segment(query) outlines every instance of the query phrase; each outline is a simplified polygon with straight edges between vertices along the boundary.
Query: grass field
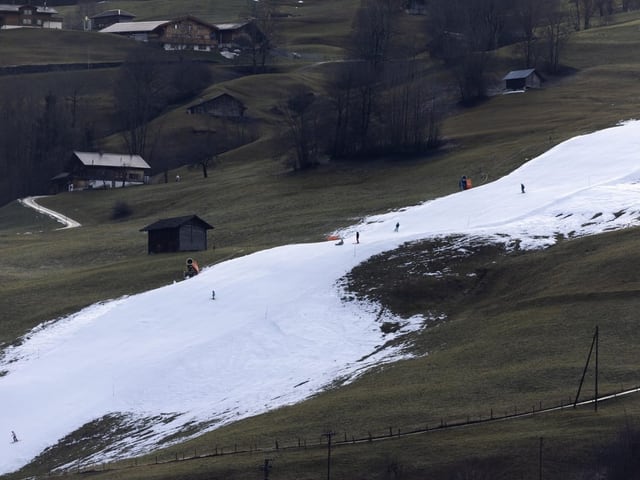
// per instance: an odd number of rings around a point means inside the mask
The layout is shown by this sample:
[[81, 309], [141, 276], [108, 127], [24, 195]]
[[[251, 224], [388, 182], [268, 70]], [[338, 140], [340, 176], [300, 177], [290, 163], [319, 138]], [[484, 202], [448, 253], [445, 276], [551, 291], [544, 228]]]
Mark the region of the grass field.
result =
[[[196, 213], [216, 227], [211, 238], [216, 247], [197, 256], [204, 266], [275, 245], [318, 240], [334, 229], [355, 223], [363, 216], [409, 205], [455, 191], [460, 173], [491, 182], [564, 139], [637, 117], [639, 63], [627, 47], [636, 38], [638, 18], [627, 17], [615, 24], [572, 35], [563, 61], [576, 72], [570, 76], [549, 80], [543, 90], [497, 97], [447, 118], [443, 126], [448, 147], [437, 155], [409, 160], [385, 159], [370, 163], [334, 163], [303, 174], [291, 174], [269, 153], [270, 136], [223, 156], [205, 180], [198, 169], [181, 168], [182, 181], [123, 190], [78, 192], [43, 199], [43, 204], [83, 223], [80, 229], [58, 230], [59, 225], [15, 203], [0, 208], [0, 343], [9, 344], [38, 324], [95, 302], [167, 284], [180, 277], [184, 255], [146, 255], [146, 235], [138, 230], [161, 217]], [[344, 387], [330, 390], [309, 401], [234, 424], [184, 444], [141, 459], [131, 459], [91, 476], [108, 479], [236, 479], [259, 475], [264, 457], [273, 459], [272, 479], [326, 478], [327, 449], [271, 450], [148, 466], [139, 465], [216, 449], [263, 447], [319, 442], [324, 432], [357, 437], [481, 417], [565, 402], [575, 395], [596, 324], [601, 330], [601, 392], [638, 385], [637, 314], [639, 306], [638, 229], [561, 242], [547, 251], [508, 255], [498, 250], [478, 250], [459, 268], [487, 270], [482, 282], [468, 286], [471, 293], [453, 292], [438, 302], [405, 292], [443, 289], [447, 286], [419, 284], [398, 269], [399, 295], [379, 299], [402, 315], [435, 310], [448, 314], [446, 320], [434, 322], [412, 341], [418, 357], [381, 368]], [[596, 415], [589, 407], [520, 419], [351, 446], [337, 446], [332, 453], [332, 478], [406, 479], [421, 478], [527, 479], [540, 478], [577, 479], [598, 469], [606, 448], [640, 414], [640, 402], [632, 396], [602, 406]], [[321, 69], [308, 73], [278, 74], [237, 79], [211, 87], [261, 99], [251, 106], [270, 126], [269, 107], [294, 82], [311, 81], [321, 88]], [[342, 18], [318, 18], [318, 28], [311, 28], [302, 17], [292, 17], [290, 44], [316, 49], [326, 21], [334, 35], [321, 48], [324, 55], [346, 30]], [[77, 456], [81, 446], [57, 450], [8, 479], [44, 474], [62, 459]], [[136, 12], [141, 19], [164, 15], [163, 2], [110, 2], [110, 7]], [[354, 275], [354, 287], [384, 281], [383, 263], [366, 263]], [[110, 219], [114, 205], [123, 201], [132, 207], [133, 214], [122, 222]], [[325, 6], [336, 2], [307, 2], [327, 17]], [[593, 395], [593, 379], [590, 372], [582, 395]], [[178, 109], [167, 113], [166, 122], [173, 125], [179, 117]]]

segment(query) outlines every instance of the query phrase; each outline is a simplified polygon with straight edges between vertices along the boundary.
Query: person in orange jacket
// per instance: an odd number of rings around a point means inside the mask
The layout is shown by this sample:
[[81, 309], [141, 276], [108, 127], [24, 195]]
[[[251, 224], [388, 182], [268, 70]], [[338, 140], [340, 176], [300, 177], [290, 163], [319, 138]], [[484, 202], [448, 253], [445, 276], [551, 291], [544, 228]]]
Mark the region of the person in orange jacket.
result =
[[198, 274], [199, 272], [199, 267], [197, 261], [191, 258], [188, 258], [186, 262], [186, 269], [184, 273], [185, 278], [190, 278]]

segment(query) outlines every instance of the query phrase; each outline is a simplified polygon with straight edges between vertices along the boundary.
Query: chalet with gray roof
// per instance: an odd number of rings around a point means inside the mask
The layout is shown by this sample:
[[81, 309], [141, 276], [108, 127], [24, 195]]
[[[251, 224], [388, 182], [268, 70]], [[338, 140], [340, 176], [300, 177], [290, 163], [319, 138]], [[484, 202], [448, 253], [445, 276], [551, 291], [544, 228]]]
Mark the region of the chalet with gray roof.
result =
[[191, 114], [205, 114], [218, 117], [237, 118], [242, 118], [247, 107], [238, 99], [227, 93], [223, 93], [211, 99], [200, 102], [187, 108], [187, 112]]
[[146, 184], [152, 167], [139, 155], [95, 152], [82, 152], [76, 151], [69, 162], [66, 171], [54, 177], [52, 181], [55, 192], [103, 188], [115, 188]]
[[246, 21], [223, 23], [218, 23], [214, 24], [216, 31], [218, 45], [228, 47], [238, 44], [238, 39], [243, 36], [248, 37], [252, 42], [257, 43], [264, 41], [264, 35], [253, 20], [246, 20]]
[[506, 90], [525, 90], [528, 88], [540, 88], [541, 84], [544, 80], [543, 78], [535, 69], [531, 68], [532, 69], [517, 70], [509, 72], [503, 79], [505, 83], [504, 86]]
[[62, 29], [63, 19], [58, 15], [58, 11], [50, 7], [27, 4], [6, 4], [0, 3], [0, 29], [21, 28], [39, 28]]
[[116, 23], [99, 31], [103, 33], [110, 33], [128, 37], [139, 41], [159, 43], [164, 50], [180, 50], [211, 51], [216, 50], [218, 45], [216, 27], [193, 16], [186, 16], [172, 20], [140, 22], [124, 22]]
[[241, 37], [249, 38], [253, 43], [264, 41], [264, 36], [253, 20], [235, 22], [210, 24], [194, 16], [188, 15], [171, 20], [166, 20], [139, 22], [131, 21], [121, 21], [109, 25], [99, 30], [102, 33], [109, 33], [128, 37], [139, 41], [159, 43], [164, 50], [178, 50], [213, 51], [217, 50], [222, 46], [236, 45]]
[[136, 16], [124, 10], [118, 9], [111, 9], [97, 14], [90, 17], [91, 23], [91, 30], [102, 30], [116, 23], [131, 22]]
[[148, 253], [163, 253], [189, 251], [199, 251], [207, 249], [207, 231], [215, 228], [196, 215], [183, 216], [161, 219], [153, 223], [142, 228], [141, 232], [148, 232]]
[[164, 50], [184, 50], [205, 51], [209, 52], [217, 49], [218, 44], [215, 26], [195, 17], [189, 15], [165, 23], [156, 28], [158, 39]]
[[160, 21], [128, 22], [121, 22], [115, 23], [103, 29], [99, 30], [100, 33], [108, 33], [122, 36], [143, 42], [148, 42], [157, 39], [158, 35], [156, 29], [167, 22], [165, 19]]

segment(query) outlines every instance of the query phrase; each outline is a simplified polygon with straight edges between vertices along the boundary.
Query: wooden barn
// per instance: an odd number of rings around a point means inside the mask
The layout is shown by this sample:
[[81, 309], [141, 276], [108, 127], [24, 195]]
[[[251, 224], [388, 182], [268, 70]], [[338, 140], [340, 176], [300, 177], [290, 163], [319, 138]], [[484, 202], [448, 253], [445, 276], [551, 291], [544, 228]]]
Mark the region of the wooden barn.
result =
[[139, 231], [144, 231], [148, 232], [148, 254], [161, 253], [191, 251], [199, 251], [207, 249], [207, 231], [214, 228], [206, 222], [196, 215], [185, 216], [162, 219], [144, 227]]
[[187, 108], [187, 112], [191, 114], [207, 114], [212, 116], [225, 117], [233, 117], [238, 118], [243, 117], [246, 109], [245, 105], [239, 100], [231, 95], [224, 93], [213, 98], [194, 105]]
[[124, 10], [118, 9], [112, 9], [100, 13], [90, 17], [91, 23], [91, 30], [102, 30], [114, 24], [118, 23], [131, 22], [136, 16]]
[[58, 29], [62, 29], [63, 20], [58, 16], [58, 12], [54, 9], [46, 6], [46, 1], [43, 6], [38, 6], [30, 4], [15, 4], [15, 2], [11, 4], [0, 4], [0, 29], [4, 29], [20, 27], [28, 27]]
[[103, 33], [110, 33], [128, 37], [139, 41], [159, 44], [165, 50], [180, 51], [184, 50], [203, 51], [213, 51], [217, 49], [217, 31], [216, 27], [195, 17], [189, 15], [172, 20], [165, 20], [136, 22], [132, 21], [115, 23], [99, 31]]
[[540, 88], [541, 84], [544, 80], [542, 76], [534, 69], [527, 69], [523, 70], [510, 71], [503, 79], [505, 83], [505, 90], [524, 90], [528, 88]]
[[83, 152], [75, 151], [67, 165], [67, 170], [51, 179], [52, 185], [52, 193], [77, 190], [115, 188], [146, 184], [148, 181], [151, 167], [143, 158], [138, 155], [96, 152]]
[[238, 38], [242, 36], [248, 37], [252, 42], [257, 43], [264, 41], [264, 36], [253, 20], [249, 20], [245, 21], [232, 23], [221, 23], [215, 24], [218, 46], [232, 46], [238, 44]]
[[168, 50], [179, 50], [212, 51], [217, 49], [217, 33], [216, 27], [195, 17], [189, 15], [165, 23], [154, 29], [158, 36], [158, 40], [162, 45], [163, 49]]

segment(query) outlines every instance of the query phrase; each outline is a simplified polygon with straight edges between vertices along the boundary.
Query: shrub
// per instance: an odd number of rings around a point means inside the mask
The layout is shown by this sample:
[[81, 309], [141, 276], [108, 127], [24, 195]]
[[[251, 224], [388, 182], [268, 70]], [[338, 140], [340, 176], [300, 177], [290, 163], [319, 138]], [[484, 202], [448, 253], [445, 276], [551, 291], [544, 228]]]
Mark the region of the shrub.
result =
[[133, 211], [129, 204], [123, 201], [117, 201], [114, 205], [112, 209], [111, 220], [120, 220], [129, 217], [133, 212]]

